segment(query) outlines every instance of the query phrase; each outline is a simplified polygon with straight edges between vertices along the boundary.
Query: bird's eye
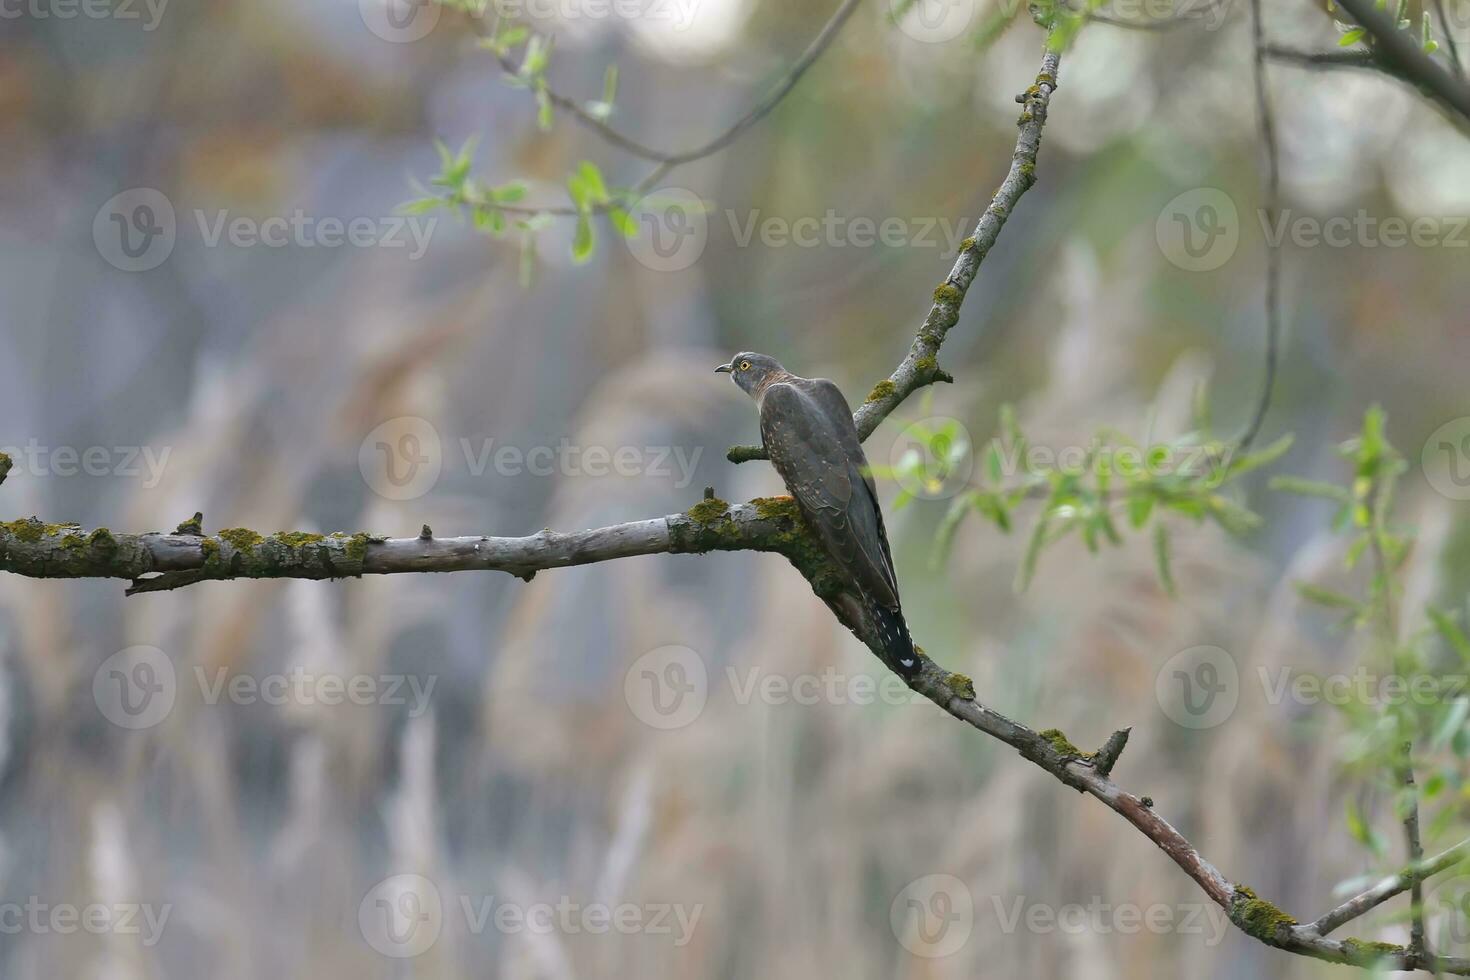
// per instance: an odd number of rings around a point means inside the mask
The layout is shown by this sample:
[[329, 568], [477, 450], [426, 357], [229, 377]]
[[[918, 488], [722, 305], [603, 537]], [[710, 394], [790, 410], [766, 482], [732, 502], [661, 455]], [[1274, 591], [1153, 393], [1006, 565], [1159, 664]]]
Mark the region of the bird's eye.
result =
[[740, 363], [739, 367], [741, 371], [746, 371], [750, 369], [751, 363], [747, 360], [745, 360]]

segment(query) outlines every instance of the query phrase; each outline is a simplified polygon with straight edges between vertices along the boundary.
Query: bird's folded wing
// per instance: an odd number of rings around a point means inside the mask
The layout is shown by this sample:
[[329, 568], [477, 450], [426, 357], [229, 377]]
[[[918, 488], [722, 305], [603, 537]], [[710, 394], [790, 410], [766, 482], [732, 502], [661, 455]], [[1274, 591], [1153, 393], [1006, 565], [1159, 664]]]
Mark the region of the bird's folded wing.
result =
[[761, 400], [761, 432], [768, 454], [833, 560], [875, 601], [895, 609], [898, 605], [898, 590], [876, 493], [846, 401], [832, 381], [802, 379], [770, 385]]

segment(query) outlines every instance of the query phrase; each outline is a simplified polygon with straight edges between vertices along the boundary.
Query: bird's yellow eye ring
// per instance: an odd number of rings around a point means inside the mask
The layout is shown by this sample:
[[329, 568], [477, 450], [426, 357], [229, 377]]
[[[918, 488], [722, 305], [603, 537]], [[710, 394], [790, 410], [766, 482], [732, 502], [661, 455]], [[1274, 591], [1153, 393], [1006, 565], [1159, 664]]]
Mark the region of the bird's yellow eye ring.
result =
[[741, 371], [746, 371], [750, 369], [751, 365], [749, 361], [745, 360], [740, 363], [739, 367]]

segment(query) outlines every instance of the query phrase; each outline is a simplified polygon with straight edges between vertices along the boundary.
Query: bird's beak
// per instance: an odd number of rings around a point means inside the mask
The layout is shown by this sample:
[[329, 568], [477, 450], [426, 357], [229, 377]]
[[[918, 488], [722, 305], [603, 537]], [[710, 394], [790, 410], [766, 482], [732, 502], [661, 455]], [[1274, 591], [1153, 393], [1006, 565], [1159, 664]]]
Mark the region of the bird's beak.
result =
[[732, 373], [732, 366], [728, 364], [722, 364], [714, 369], [716, 373]]

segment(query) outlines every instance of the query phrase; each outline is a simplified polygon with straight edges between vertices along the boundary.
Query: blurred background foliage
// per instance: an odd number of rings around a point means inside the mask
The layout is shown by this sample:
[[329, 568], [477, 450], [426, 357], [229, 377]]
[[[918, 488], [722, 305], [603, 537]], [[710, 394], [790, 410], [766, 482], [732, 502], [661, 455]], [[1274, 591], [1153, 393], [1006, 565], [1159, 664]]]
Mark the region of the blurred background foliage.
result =
[[[0, 934], [0, 972], [9, 977], [1069, 976], [1311, 977], [1342, 970], [1270, 951], [1236, 932], [1006, 929], [1001, 907], [1101, 902], [1200, 907], [1197, 889], [1127, 825], [924, 704], [742, 703], [729, 676], [876, 675], [879, 668], [777, 557], [738, 555], [639, 559], [516, 578], [469, 574], [320, 583], [222, 582], [124, 601], [119, 583], [0, 580], [0, 896], [82, 904], [134, 896], [175, 909], [160, 945], [146, 949], [122, 936]], [[737, 349], [768, 351], [798, 373], [833, 377], [855, 403], [900, 360], [953, 258], [939, 223], [972, 228], [1010, 161], [1018, 93], [1033, 81], [1043, 37], [1022, 12], [986, 46], [918, 41], [880, 2], [865, 4], [796, 91], [732, 147], [666, 178], [709, 202], [707, 246], [687, 269], [650, 270], [599, 221], [596, 254], [573, 264], [574, 220], [556, 219], [536, 234], [537, 276], [523, 288], [519, 237], [493, 238], [445, 212], [420, 259], [399, 248], [206, 246], [194, 215], [386, 217], [442, 166], [434, 147], [478, 138], [473, 173], [491, 187], [524, 180], [529, 199], [567, 204], [566, 178], [591, 160], [610, 187], [632, 186], [648, 167], [563, 117], [541, 129], [534, 95], [510, 85], [462, 12], [446, 9], [425, 38], [396, 44], [372, 32], [373, 2], [169, 4], [157, 20], [7, 14], [0, 41], [0, 324], [0, 446], [146, 447], [168, 456], [160, 480], [17, 471], [0, 491], [6, 513], [135, 530], [170, 527], [200, 509], [208, 527], [507, 534], [586, 527], [686, 510], [708, 483], [730, 501], [781, 490], [766, 464], [728, 465], [724, 447], [755, 437], [751, 406], [710, 368]], [[1470, 284], [1461, 247], [1285, 246], [1283, 368], [1262, 444], [1292, 432], [1291, 450], [1237, 485], [1261, 526], [1234, 537], [1213, 523], [1171, 522], [1171, 597], [1146, 534], [1091, 555], [1078, 535], [1041, 553], [1029, 590], [1014, 592], [1027, 538], [974, 518], [953, 526], [947, 561], [931, 560], [954, 493], [918, 494], [888, 520], [915, 639], [1000, 711], [1090, 745], [1125, 724], [1134, 738], [1118, 772], [1229, 874], [1305, 920], [1338, 901], [1337, 885], [1403, 863], [1393, 797], [1345, 765], [1361, 722], [1324, 704], [1273, 703], [1262, 672], [1348, 673], [1376, 642], [1304, 598], [1296, 582], [1355, 596], [1328, 506], [1266, 487], [1271, 474], [1349, 484], [1338, 449], [1377, 402], [1405, 462], [1394, 511], [1416, 533], [1399, 566], [1403, 636], [1428, 627], [1426, 607], [1464, 611], [1470, 573], [1467, 510], [1427, 481], [1419, 452], [1432, 432], [1466, 414]], [[984, 265], [941, 358], [958, 382], [910, 401], [868, 441], [875, 467], [902, 465], [905, 427], [929, 414], [956, 422], [974, 448], [1002, 433], [1002, 404], [1035, 446], [1084, 446], [1104, 427], [1147, 445], [1195, 432], [1198, 390], [1207, 385], [1217, 433], [1243, 425], [1260, 386], [1264, 249], [1245, 4], [1161, 32], [1086, 26], [1065, 58], [1033, 188]], [[538, 23], [557, 42], [548, 72], [557, 89], [596, 101], [617, 64], [616, 126], [662, 148], [697, 146], [749, 107], [822, 26], [830, 5], [698, 0], [688, 25], [615, 17]], [[1372, 73], [1271, 67], [1286, 207], [1296, 215], [1463, 218], [1470, 210], [1470, 141], [1402, 85]], [[510, 935], [453, 928], [411, 962], [380, 957], [358, 932], [358, 902], [386, 874], [426, 874], [447, 895], [701, 904], [693, 941], [676, 949], [665, 936]], [[163, 649], [188, 687], [194, 668], [437, 677], [430, 713], [389, 706], [179, 704], [160, 726], [124, 733], [97, 712], [93, 671], [134, 643]], [[690, 477], [475, 472], [469, 446], [677, 447], [698, 461]], [[128, 274], [105, 261], [90, 236], [100, 206], [140, 185], [165, 193], [178, 215], [178, 244], [157, 269]], [[696, 720], [674, 732], [643, 725], [623, 692], [628, 666], [666, 644], [692, 648], [709, 668], [710, 699]], [[973, 935], [949, 958], [914, 957], [889, 928], [890, 902], [911, 880], [955, 874], [975, 897]], [[1185, 271], [1160, 249], [1155, 222], [1176, 195], [1200, 187], [1220, 189], [1239, 208], [1239, 249], [1215, 270]], [[1169, 719], [1155, 681], [1170, 657], [1203, 644], [1225, 649], [1239, 670], [1238, 705], [1224, 722], [1196, 730]], [[360, 472], [359, 447], [383, 421], [427, 419], [442, 442], [442, 475], [414, 500], [388, 500]], [[740, 244], [747, 222], [828, 215], [935, 227], [899, 246]], [[1268, 4], [1269, 31], [1281, 44], [1335, 51], [1341, 34], [1317, 4]], [[1386, 909], [1356, 934], [1402, 942], [1405, 920]], [[1441, 836], [1465, 824], [1457, 796]]]

